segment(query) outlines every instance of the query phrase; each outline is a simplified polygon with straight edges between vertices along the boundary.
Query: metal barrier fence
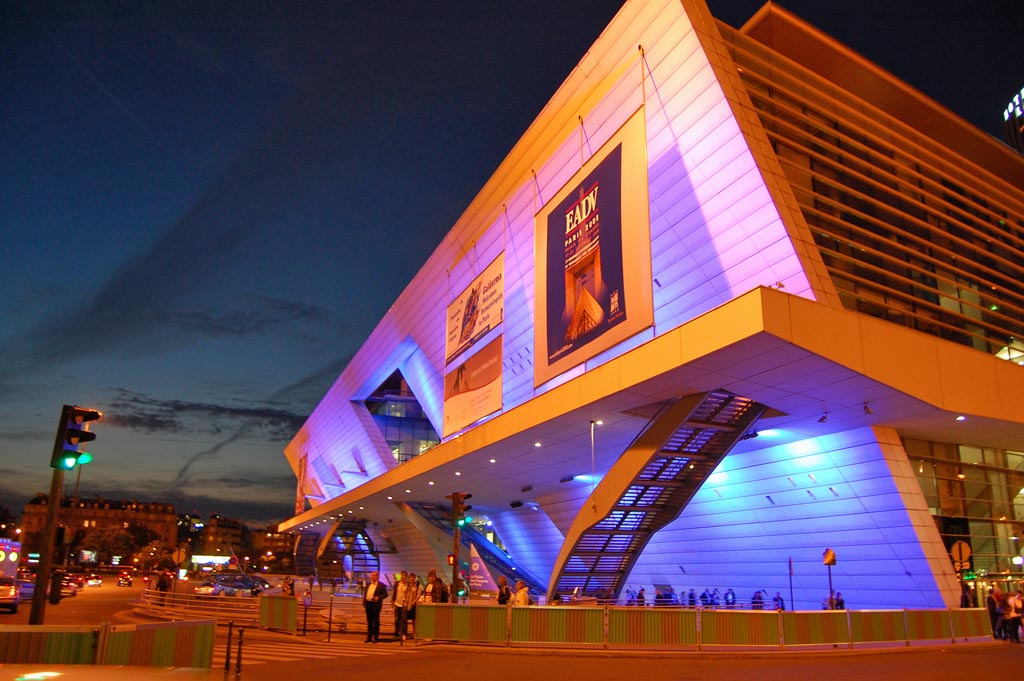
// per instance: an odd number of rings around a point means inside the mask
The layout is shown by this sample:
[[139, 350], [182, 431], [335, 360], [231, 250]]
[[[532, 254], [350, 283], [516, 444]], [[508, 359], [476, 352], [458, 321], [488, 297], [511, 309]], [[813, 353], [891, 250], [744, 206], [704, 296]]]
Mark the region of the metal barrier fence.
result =
[[213, 619], [219, 624], [225, 624], [233, 621], [236, 625], [257, 626], [260, 619], [261, 598], [248, 596], [244, 597], [213, 596], [179, 593], [161, 592], [147, 589], [141, 593], [139, 601], [135, 603], [134, 610], [139, 613], [163, 619]]
[[126, 625], [114, 625], [106, 623], [95, 626], [36, 625], [0, 627], [0, 664], [20, 663], [41, 664], [125, 665], [202, 668], [211, 668], [216, 622], [210, 620]]
[[956, 643], [992, 639], [992, 632], [987, 612], [984, 608], [921, 610], [764, 611], [664, 608], [551, 606], [517, 607], [477, 604], [422, 604], [416, 607], [415, 638], [501, 645], [549, 645], [633, 649], [678, 648], [700, 650], [750, 648], [764, 650], [909, 646], [917, 643], [944, 642]]
[[[216, 596], [168, 593], [145, 590], [133, 607], [137, 613], [162, 619], [206, 618], [215, 620], [220, 626], [231, 622], [240, 627], [258, 627], [295, 633], [308, 630], [315, 631], [327, 630], [344, 632], [365, 631], [365, 616], [361, 598], [357, 595], [306, 592], [298, 596], [272, 595], [254, 596]], [[394, 614], [392, 604], [386, 601], [381, 612], [382, 627], [386, 633], [392, 625]]]

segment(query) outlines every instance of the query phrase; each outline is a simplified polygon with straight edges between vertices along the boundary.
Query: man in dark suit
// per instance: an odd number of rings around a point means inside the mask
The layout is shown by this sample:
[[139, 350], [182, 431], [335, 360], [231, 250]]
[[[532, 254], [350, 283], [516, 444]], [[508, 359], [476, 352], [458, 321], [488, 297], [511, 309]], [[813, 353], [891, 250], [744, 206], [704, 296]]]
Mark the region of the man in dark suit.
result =
[[379, 580], [379, 573], [375, 571], [369, 575], [369, 582], [366, 586], [363, 596], [363, 603], [366, 615], [367, 627], [367, 637], [364, 643], [379, 643], [380, 621], [381, 611], [383, 603], [387, 597], [387, 588]]

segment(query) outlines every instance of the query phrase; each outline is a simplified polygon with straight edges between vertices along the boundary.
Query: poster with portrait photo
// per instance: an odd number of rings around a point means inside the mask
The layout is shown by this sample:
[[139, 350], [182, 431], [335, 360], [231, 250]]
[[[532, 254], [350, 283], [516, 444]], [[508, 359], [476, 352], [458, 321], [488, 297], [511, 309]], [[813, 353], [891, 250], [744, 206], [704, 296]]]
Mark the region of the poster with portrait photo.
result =
[[536, 279], [535, 362], [534, 382], [537, 386], [617, 344], [653, 323], [647, 178], [642, 111], [634, 115], [535, 216]]

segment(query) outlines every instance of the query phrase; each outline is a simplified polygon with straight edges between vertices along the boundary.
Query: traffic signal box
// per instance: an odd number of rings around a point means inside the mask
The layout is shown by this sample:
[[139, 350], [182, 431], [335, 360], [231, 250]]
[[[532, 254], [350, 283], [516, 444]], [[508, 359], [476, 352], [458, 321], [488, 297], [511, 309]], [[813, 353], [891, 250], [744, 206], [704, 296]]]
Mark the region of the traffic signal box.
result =
[[51, 468], [66, 470], [71, 470], [77, 465], [83, 465], [92, 461], [92, 456], [89, 452], [82, 449], [85, 443], [90, 442], [96, 439], [96, 434], [89, 431], [90, 422], [102, 419], [102, 413], [97, 410], [64, 404], [50, 464]]
[[465, 503], [468, 499], [472, 498], [472, 494], [457, 492], [445, 497], [452, 501], [452, 508], [453, 524], [460, 528], [472, 522], [472, 517], [468, 513], [473, 507]]

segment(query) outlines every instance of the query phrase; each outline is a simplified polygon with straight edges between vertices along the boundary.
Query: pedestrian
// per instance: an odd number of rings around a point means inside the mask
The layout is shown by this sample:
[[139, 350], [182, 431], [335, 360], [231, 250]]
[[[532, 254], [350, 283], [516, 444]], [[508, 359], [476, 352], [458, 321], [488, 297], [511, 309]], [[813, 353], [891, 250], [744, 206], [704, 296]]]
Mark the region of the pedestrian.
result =
[[694, 588], [690, 588], [688, 594], [688, 607], [692, 608], [696, 607], [697, 598], [696, 593]]
[[732, 588], [728, 588], [724, 595], [724, 602], [727, 609], [733, 609], [736, 604], [736, 596], [734, 591]]
[[403, 621], [401, 622], [400, 633], [402, 641], [411, 636], [408, 634], [408, 623], [411, 622], [415, 623], [416, 615], [416, 605], [421, 595], [420, 585], [417, 577], [415, 573], [409, 573], [405, 579], [406, 585], [402, 607], [403, 613]]
[[989, 587], [986, 602], [986, 606], [989, 616], [994, 639], [1003, 639], [1002, 624], [1002, 609], [1000, 603], [1000, 593], [998, 587]]
[[513, 596], [511, 588], [507, 585], [507, 578], [503, 575], [499, 575], [498, 580], [498, 584], [497, 605], [508, 605]]
[[433, 603], [433, 586], [436, 578], [435, 571], [431, 570], [428, 574], [427, 582], [420, 591], [419, 603]]
[[516, 591], [514, 605], [519, 606], [527, 606], [531, 604], [530, 601], [529, 591], [526, 583], [522, 580], [517, 580], [516, 585]]
[[161, 606], [165, 605], [166, 595], [170, 588], [170, 581], [166, 572], [161, 572], [156, 584], [156, 588], [159, 593], [159, 603]]
[[836, 592], [834, 604], [834, 609], [841, 610], [845, 609], [845, 600], [840, 592]]
[[420, 599], [421, 602], [430, 603], [448, 603], [448, 595], [446, 587], [442, 579], [437, 576], [436, 570], [433, 569], [428, 572], [428, 580]]
[[369, 580], [363, 592], [363, 603], [366, 616], [367, 630], [367, 636], [364, 643], [378, 643], [380, 632], [380, 617], [383, 604], [388, 595], [386, 587], [379, 580], [379, 572], [374, 571], [369, 574]]
[[975, 607], [973, 594], [967, 583], [962, 583], [962, 589], [960, 605], [961, 608], [970, 608]]
[[782, 611], [786, 610], [784, 598], [782, 597], [780, 592], [777, 592], [773, 600], [774, 608], [778, 611]]
[[645, 607], [645, 588], [641, 587], [638, 592], [636, 596], [636, 605], [639, 607]]
[[751, 608], [754, 610], [762, 610], [764, 605], [764, 598], [762, 592], [759, 590], [754, 592], [751, 602]]
[[397, 638], [401, 635], [401, 629], [404, 616], [404, 608], [408, 574], [404, 569], [398, 576], [391, 595], [394, 617], [394, 637]]
[[1005, 597], [1003, 607], [1003, 622], [1004, 638], [1010, 642], [1019, 643], [1020, 639], [1019, 631], [1022, 617], [1022, 608], [1024, 608], [1024, 602], [1012, 591], [1007, 591]]

